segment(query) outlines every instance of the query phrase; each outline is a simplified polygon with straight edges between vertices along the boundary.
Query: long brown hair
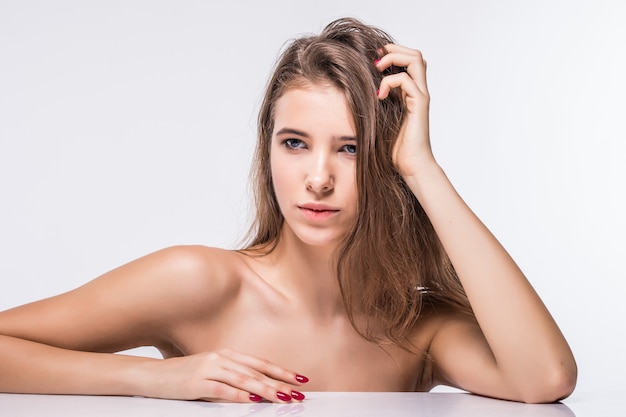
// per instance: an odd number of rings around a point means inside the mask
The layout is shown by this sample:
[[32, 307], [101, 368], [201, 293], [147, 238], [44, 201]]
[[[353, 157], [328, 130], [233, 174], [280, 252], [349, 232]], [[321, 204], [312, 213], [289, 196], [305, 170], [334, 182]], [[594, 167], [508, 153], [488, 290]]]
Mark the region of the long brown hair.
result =
[[283, 220], [274, 191], [270, 166], [270, 144], [274, 126], [274, 105], [287, 89], [303, 84], [331, 85], [344, 93], [353, 116], [357, 139], [357, 173], [358, 205], [356, 221], [339, 246], [335, 255], [338, 282], [349, 319], [357, 332], [368, 340], [379, 343], [390, 341], [403, 347], [410, 345], [409, 338], [425, 302], [434, 306], [445, 305], [471, 315], [471, 309], [463, 289], [430, 221], [417, 199], [394, 168], [391, 157], [391, 151], [405, 116], [405, 108], [400, 91], [396, 88], [382, 102], [375, 94], [383, 76], [402, 70], [393, 66], [381, 74], [373, 65], [387, 44], [394, 40], [384, 31], [349, 17], [329, 23], [319, 35], [306, 36], [293, 40], [282, 53], [270, 78], [258, 118], [258, 141], [252, 168], [256, 211], [246, 252], [270, 253], [278, 242]]

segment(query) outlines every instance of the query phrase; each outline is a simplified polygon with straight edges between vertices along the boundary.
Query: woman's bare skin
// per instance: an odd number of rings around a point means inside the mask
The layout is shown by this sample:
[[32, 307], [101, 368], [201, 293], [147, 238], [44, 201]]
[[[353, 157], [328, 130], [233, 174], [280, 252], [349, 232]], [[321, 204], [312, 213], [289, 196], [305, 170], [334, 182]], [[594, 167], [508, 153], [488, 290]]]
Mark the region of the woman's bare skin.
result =
[[[381, 71], [392, 65], [407, 68], [405, 72], [384, 77], [377, 96], [383, 101], [392, 87], [402, 89], [408, 114], [392, 154], [395, 167], [422, 205], [459, 276], [478, 323], [445, 309], [426, 310], [412, 332], [413, 354], [391, 343], [382, 347], [361, 338], [351, 326], [344, 310], [332, 262], [332, 253], [355, 217], [354, 125], [344, 95], [332, 86], [311, 84], [288, 90], [277, 102], [271, 153], [272, 172], [278, 201], [285, 220], [276, 249], [263, 256], [196, 246], [168, 248], [125, 265], [71, 292], [0, 313], [0, 391], [9, 392], [138, 395], [166, 398], [224, 401], [302, 401], [301, 390], [368, 391], [424, 391], [441, 382], [483, 395], [526, 402], [551, 402], [569, 395], [575, 386], [576, 366], [571, 351], [552, 317], [510, 256], [458, 195], [431, 153], [428, 125], [429, 96], [426, 84], [426, 66], [419, 51], [396, 45], [386, 45], [387, 52], [374, 65]], [[166, 360], [108, 354], [145, 344], [158, 347]], [[316, 203], [328, 208], [319, 212], [309, 208]]]
[[[187, 362], [196, 365], [207, 358], [199, 358], [208, 352], [235, 351], [265, 359], [309, 378], [306, 391], [425, 391], [433, 387], [432, 375], [422, 375], [423, 357], [391, 345], [381, 348], [358, 336], [341, 310], [312, 315], [307, 308], [273, 286], [273, 277], [260, 275], [268, 266], [263, 259], [250, 258], [237, 252], [197, 246], [170, 248], [147, 256], [115, 270], [71, 292], [0, 313], [0, 332], [4, 335], [78, 351], [113, 352], [140, 345], [154, 345], [173, 363], [168, 367], [166, 361], [129, 357], [118, 363], [108, 360], [100, 371], [98, 361], [94, 360], [92, 371], [106, 373], [116, 366], [145, 368], [147, 378], [164, 379], [157, 395], [138, 391], [131, 394], [179, 398], [178, 392], [169, 394], [184, 379], [194, 380], [184, 371]], [[39, 377], [43, 393], [66, 392], [62, 370], [56, 375], [48, 374], [49, 382]], [[433, 320], [424, 320], [415, 340], [415, 345], [425, 351], [435, 329]], [[287, 393], [301, 385], [287, 377], [288, 386], [277, 381], [271, 383]], [[24, 378], [24, 385], [31, 385], [31, 374], [19, 372], [17, 379]], [[37, 357], [26, 359], [35, 366], [46, 356], [36, 352]], [[132, 393], [113, 388], [112, 393], [128, 395]], [[192, 399], [193, 395], [180, 393], [180, 397]], [[100, 296], [119, 293], [119, 297]], [[154, 364], [155, 375], [150, 376]], [[24, 391], [38, 392], [37, 388]], [[93, 393], [88, 390], [76, 393]]]

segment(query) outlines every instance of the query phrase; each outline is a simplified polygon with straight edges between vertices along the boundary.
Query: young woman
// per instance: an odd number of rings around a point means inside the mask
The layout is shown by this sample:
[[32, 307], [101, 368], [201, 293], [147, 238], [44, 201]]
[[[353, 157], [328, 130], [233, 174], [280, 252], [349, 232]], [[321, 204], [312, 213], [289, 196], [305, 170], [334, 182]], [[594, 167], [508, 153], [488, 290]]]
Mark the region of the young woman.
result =
[[[68, 293], [0, 313], [0, 392], [120, 395], [223, 401], [303, 401], [302, 391], [426, 391], [442, 383], [482, 395], [525, 402], [551, 402], [568, 396], [574, 388], [577, 370], [570, 348], [548, 311], [510, 256], [457, 194], [432, 154], [429, 142], [426, 64], [419, 51], [394, 44], [386, 33], [350, 18], [330, 23], [320, 35], [296, 39], [284, 52], [269, 83], [259, 117], [259, 139], [253, 168], [257, 210], [249, 246], [237, 251], [195, 246], [167, 248], [120, 267]], [[111, 354], [146, 344], [159, 348], [164, 360]]]

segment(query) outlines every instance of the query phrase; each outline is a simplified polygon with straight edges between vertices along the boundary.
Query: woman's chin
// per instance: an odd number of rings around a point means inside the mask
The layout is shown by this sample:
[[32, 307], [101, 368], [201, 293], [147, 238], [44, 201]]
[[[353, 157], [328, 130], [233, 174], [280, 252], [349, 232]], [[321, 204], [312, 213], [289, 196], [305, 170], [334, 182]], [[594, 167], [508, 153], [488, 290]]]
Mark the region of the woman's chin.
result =
[[326, 233], [320, 232], [314, 232], [312, 233], [308, 233], [296, 234], [295, 237], [303, 244], [312, 248], [321, 249], [327, 249], [334, 250], [337, 246], [341, 240], [342, 236], [335, 234]]

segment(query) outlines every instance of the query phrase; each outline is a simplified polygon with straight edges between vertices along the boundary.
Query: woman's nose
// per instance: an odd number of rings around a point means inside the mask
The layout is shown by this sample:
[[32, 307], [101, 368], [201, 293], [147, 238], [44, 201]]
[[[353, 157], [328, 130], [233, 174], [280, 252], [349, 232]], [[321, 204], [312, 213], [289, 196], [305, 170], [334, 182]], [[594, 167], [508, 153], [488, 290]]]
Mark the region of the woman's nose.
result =
[[331, 163], [328, 156], [324, 155], [317, 155], [312, 159], [309, 171], [307, 174], [306, 185], [307, 190], [320, 194], [326, 194], [333, 190], [334, 186], [334, 177], [332, 170]]

